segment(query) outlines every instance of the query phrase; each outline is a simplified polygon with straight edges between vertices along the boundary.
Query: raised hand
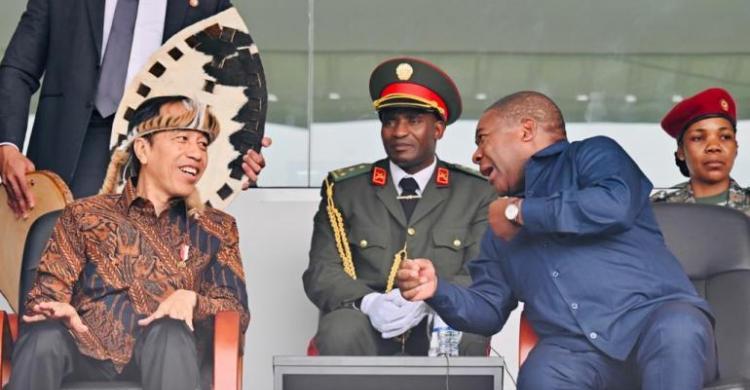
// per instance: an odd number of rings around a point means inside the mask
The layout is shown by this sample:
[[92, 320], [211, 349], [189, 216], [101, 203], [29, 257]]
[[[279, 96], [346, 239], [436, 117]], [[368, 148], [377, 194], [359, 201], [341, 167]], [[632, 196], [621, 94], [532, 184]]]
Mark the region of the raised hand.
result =
[[[242, 186], [243, 190], [247, 189], [258, 181], [259, 174], [266, 165], [265, 160], [262, 154], [255, 151], [256, 150], [249, 149], [243, 157], [242, 169], [247, 177]], [[264, 136], [261, 143], [263, 148], [271, 147], [272, 139]]]
[[517, 201], [517, 198], [501, 197], [491, 203], [488, 212], [488, 223], [495, 235], [509, 242], [520, 231], [521, 226], [512, 222], [507, 218], [505, 213], [506, 209], [510, 203]]

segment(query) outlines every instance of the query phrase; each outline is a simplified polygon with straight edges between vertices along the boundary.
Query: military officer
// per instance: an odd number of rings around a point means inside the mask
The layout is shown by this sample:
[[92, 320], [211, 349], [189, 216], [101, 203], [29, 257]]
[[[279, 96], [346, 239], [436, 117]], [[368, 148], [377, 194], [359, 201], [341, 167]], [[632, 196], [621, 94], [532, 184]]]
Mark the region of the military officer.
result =
[[665, 116], [661, 123], [662, 128], [671, 136], [677, 140], [677, 150], [675, 154], [676, 164], [684, 176], [689, 177], [689, 181], [677, 185], [667, 190], [661, 191], [652, 196], [653, 202], [673, 202], [710, 204], [734, 208], [750, 215], [750, 189], [743, 188], [731, 178], [730, 174], [737, 156], [738, 146], [736, 135], [736, 106], [732, 97], [726, 90], [719, 88], [710, 88], [680, 102]]
[[[323, 183], [320, 207], [315, 217], [309, 264], [303, 276], [304, 288], [309, 298], [321, 311], [318, 331], [314, 339], [321, 355], [390, 355], [394, 354], [427, 355], [433, 312], [422, 302], [406, 302], [393, 284], [400, 261], [408, 258], [425, 257], [433, 259], [440, 273], [456, 283], [467, 285], [471, 282], [465, 264], [478, 254], [481, 237], [487, 227], [487, 207], [496, 196], [486, 180], [476, 171], [440, 160], [435, 153], [437, 143], [442, 137], [447, 126], [459, 118], [462, 108], [459, 91], [448, 75], [431, 63], [416, 58], [393, 58], [382, 63], [373, 70], [369, 84], [370, 94], [382, 124], [381, 135], [387, 158], [370, 164], [360, 164], [331, 172]], [[484, 355], [490, 339], [465, 333], [458, 351], [464, 355]]]

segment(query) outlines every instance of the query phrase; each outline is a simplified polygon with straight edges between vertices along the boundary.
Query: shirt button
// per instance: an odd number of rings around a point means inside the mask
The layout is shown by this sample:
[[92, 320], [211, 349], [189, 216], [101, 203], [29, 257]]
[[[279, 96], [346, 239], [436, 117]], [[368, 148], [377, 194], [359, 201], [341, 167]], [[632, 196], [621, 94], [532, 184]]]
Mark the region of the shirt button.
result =
[[359, 244], [361, 248], [366, 248], [368, 244], [368, 241], [364, 239], [362, 240], [361, 240]]
[[597, 339], [598, 338], [598, 334], [596, 332], [592, 332], [589, 334], [589, 338], [593, 340]]
[[553, 278], [558, 278], [559, 274], [559, 272], [557, 271], [553, 271], [552, 274], [551, 274]]
[[416, 234], [416, 230], [412, 227], [409, 227], [407, 230], [407, 234], [411, 236], [414, 236]]
[[532, 190], [528, 191], [527, 190], [527, 194], [528, 196], [532, 196], [534, 195], [534, 191], [530, 191]]
[[571, 308], [574, 310], [577, 310], [578, 308], [578, 304], [574, 302], [574, 303], [571, 304]]
[[461, 240], [457, 239], [453, 241], [453, 245], [456, 247], [460, 247], [461, 243]]

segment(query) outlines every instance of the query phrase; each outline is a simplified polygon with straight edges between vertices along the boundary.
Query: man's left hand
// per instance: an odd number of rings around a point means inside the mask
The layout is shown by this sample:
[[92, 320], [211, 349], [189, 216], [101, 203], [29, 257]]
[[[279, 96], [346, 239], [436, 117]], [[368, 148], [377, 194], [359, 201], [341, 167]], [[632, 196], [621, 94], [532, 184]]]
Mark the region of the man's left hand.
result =
[[138, 324], [145, 327], [155, 320], [165, 317], [184, 321], [192, 332], [194, 330], [193, 321], [193, 312], [197, 302], [197, 296], [196, 292], [188, 290], [180, 289], [172, 293], [168, 298], [161, 302], [156, 311], [146, 318], [139, 320]]
[[506, 197], [501, 197], [491, 203], [489, 207], [488, 216], [488, 222], [495, 235], [509, 242], [519, 232], [521, 227], [506, 218], [505, 211], [508, 205], [514, 202], [518, 203], [518, 198]]
[[[245, 190], [257, 183], [259, 174], [266, 165], [263, 155], [250, 148], [243, 157], [242, 168], [247, 178], [243, 183], [242, 189]], [[272, 139], [269, 137], [263, 137], [261, 143], [263, 148], [271, 147]]]
[[381, 333], [383, 338], [386, 339], [398, 336], [404, 333], [418, 324], [427, 313], [428, 307], [424, 301], [418, 301], [414, 302], [404, 299], [398, 289], [393, 289], [387, 296], [387, 300], [394, 304], [394, 308], [393, 312], [389, 314], [388, 322], [378, 329]]

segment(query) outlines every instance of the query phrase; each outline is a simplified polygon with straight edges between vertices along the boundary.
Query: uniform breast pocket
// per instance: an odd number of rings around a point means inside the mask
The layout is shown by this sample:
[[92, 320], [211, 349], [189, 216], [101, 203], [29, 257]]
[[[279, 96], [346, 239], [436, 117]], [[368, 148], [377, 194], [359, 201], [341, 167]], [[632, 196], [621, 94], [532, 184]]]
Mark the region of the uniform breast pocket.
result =
[[353, 259], [359, 276], [367, 275], [373, 273], [380, 274], [385, 262], [387, 245], [386, 235], [382, 228], [369, 228], [353, 227], [349, 233], [349, 240]]
[[466, 228], [447, 228], [445, 229], [438, 229], [433, 231], [434, 256], [433, 261], [438, 269], [438, 273], [449, 274], [455, 274], [459, 272], [463, 264], [466, 248], [474, 243]]

